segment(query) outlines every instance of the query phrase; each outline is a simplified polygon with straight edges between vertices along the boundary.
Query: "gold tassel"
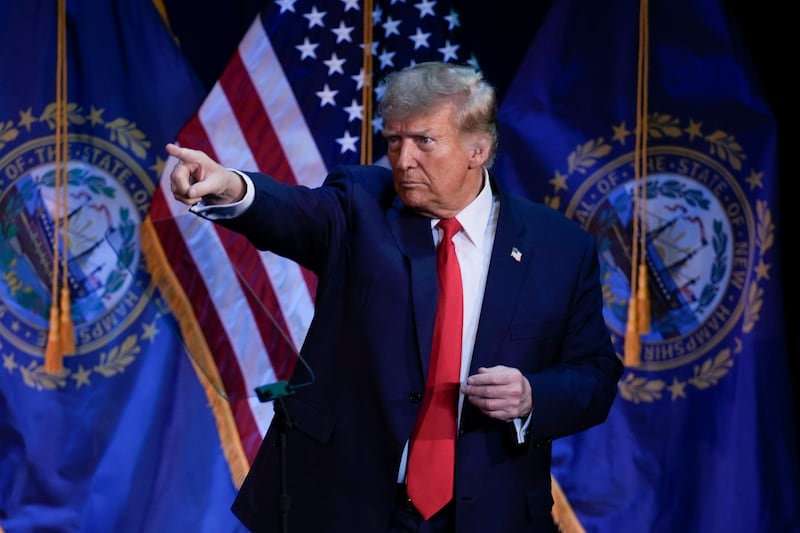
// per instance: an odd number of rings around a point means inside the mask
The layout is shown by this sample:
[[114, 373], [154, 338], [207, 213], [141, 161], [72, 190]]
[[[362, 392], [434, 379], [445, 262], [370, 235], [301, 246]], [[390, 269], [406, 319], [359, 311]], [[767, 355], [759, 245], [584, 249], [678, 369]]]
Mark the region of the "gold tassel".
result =
[[641, 343], [640, 334], [638, 330], [638, 310], [635, 301], [629, 301], [628, 310], [628, 319], [626, 327], [624, 347], [624, 362], [625, 366], [630, 367], [638, 366], [641, 361]]
[[636, 324], [637, 330], [640, 334], [645, 334], [650, 332], [651, 321], [650, 306], [650, 298], [648, 282], [648, 277], [646, 264], [640, 263], [639, 268], [638, 283], [638, 287], [636, 299], [637, 306], [636, 306], [638, 315]]
[[[71, 302], [69, 289], [66, 283], [61, 289], [61, 300], [60, 305], [61, 309], [60, 316], [60, 349], [62, 355], [71, 355], [75, 353], [76, 347], [74, 329], [74, 325], [71, 312]], [[63, 253], [66, 255], [66, 251]]]
[[61, 270], [62, 282], [60, 294], [61, 320], [60, 340], [61, 346], [61, 354], [66, 355], [73, 355], [76, 350], [74, 327], [71, 309], [71, 298], [69, 286], [69, 275], [68, 264], [70, 244], [69, 235], [69, 206], [68, 193], [69, 187], [68, 166], [69, 158], [67, 102], [62, 107], [62, 145], [61, 152], [64, 158], [60, 165], [61, 179], [61, 226], [62, 236], [61, 241], [62, 245], [61, 256], [62, 266]]
[[[54, 221], [53, 244], [53, 269], [51, 295], [52, 299], [48, 337], [48, 341], [45, 351], [45, 371], [49, 373], [59, 373], [63, 371], [63, 358], [65, 354], [74, 352], [74, 328], [71, 317], [67, 279], [67, 207], [66, 203], [67, 187], [66, 167], [68, 159], [67, 89], [66, 64], [67, 59], [66, 48], [66, 0], [59, 0], [57, 18], [58, 24], [56, 74], [56, 113], [55, 150], [56, 168], [54, 190], [54, 204], [53, 217]], [[59, 253], [63, 254], [62, 273], [64, 277], [61, 289], [60, 310], [58, 293]], [[63, 250], [59, 250], [59, 237], [62, 237]]]
[[59, 331], [60, 320], [58, 307], [54, 301], [50, 310], [50, 320], [48, 336], [48, 341], [45, 353], [45, 364], [44, 362], [45, 371], [49, 373], [60, 373], [63, 369], [63, 357], [60, 344]]

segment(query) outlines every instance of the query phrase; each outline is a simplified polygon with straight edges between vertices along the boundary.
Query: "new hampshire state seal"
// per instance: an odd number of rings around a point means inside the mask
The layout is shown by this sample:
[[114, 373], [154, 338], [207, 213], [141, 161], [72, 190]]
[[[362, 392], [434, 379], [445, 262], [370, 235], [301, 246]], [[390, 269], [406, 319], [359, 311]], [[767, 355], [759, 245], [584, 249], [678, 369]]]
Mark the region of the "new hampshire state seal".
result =
[[[21, 109], [18, 120], [0, 120], [0, 339], [0, 353], [5, 371], [19, 375], [29, 387], [40, 390], [89, 386], [93, 380], [119, 375], [139, 355], [142, 341], [152, 342], [156, 335], [157, 306], [150, 305], [154, 289], [141, 254], [139, 230], [147, 211], [158, 171], [149, 152], [150, 143], [134, 122], [122, 117], [104, 119], [105, 109], [91, 107], [88, 111], [73, 103], [68, 106], [70, 125], [91, 130], [93, 134], [69, 133], [65, 190], [56, 188], [55, 103], [40, 110]], [[53, 295], [54, 266], [58, 257], [66, 259], [66, 269], [59, 268], [57, 278], [68, 284], [75, 333], [76, 353], [67, 355], [62, 373], [50, 374], [44, 371], [43, 357], [48, 338], [50, 309]], [[66, 198], [65, 217], [55, 217], [56, 200]], [[58, 220], [66, 220], [66, 235], [58, 227]]]
[[[555, 171], [552, 181], [553, 195], [545, 198], [550, 207], [563, 208], [564, 213], [598, 238], [604, 293], [604, 314], [619, 355], [623, 352], [628, 305], [631, 299], [632, 253], [635, 195], [641, 198], [644, 234], [641, 252], [646, 262], [651, 321], [649, 331], [641, 336], [641, 364], [628, 368], [620, 383], [620, 397], [634, 403], [685, 399], [690, 388], [704, 389], [717, 385], [729, 372], [742, 348], [743, 338], [751, 333], [760, 316], [764, 287], [768, 280], [775, 229], [769, 204], [758, 196], [763, 187], [764, 171], [749, 167], [746, 152], [731, 133], [716, 128], [705, 133], [703, 123], [657, 112], [650, 116], [644, 177], [636, 182], [632, 131], [623, 123], [613, 126], [610, 141], [601, 137], [587, 140], [568, 155], [565, 168]], [[580, 181], [580, 186], [568, 196], [568, 181]]]

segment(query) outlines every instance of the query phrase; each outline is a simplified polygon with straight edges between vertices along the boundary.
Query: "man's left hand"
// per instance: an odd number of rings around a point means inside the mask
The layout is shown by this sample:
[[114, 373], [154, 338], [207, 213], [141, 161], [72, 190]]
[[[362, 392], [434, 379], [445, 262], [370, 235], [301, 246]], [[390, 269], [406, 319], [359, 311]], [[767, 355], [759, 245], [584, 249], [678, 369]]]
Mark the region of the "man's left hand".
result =
[[479, 410], [488, 416], [502, 420], [509, 420], [526, 417], [533, 408], [533, 401], [531, 385], [526, 377], [517, 369], [504, 366], [495, 366], [488, 368], [482, 367], [478, 369], [477, 373], [469, 376], [461, 388], [469, 402], [476, 406]]

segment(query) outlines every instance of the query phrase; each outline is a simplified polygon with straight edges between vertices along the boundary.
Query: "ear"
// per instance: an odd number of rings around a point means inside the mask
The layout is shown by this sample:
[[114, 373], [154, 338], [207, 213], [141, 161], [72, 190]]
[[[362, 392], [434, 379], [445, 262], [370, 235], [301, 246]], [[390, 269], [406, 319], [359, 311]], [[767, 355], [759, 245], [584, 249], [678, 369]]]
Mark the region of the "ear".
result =
[[478, 168], [484, 165], [488, 157], [490, 144], [489, 139], [485, 136], [478, 136], [474, 138], [469, 151], [469, 168]]

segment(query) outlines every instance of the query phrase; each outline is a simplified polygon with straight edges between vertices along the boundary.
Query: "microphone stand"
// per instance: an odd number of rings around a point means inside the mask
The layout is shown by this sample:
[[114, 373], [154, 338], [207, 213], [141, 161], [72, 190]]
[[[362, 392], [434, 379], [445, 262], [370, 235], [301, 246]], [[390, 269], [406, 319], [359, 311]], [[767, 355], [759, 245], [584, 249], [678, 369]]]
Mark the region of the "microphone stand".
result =
[[288, 533], [288, 517], [291, 504], [291, 498], [288, 491], [286, 460], [287, 438], [287, 432], [294, 426], [286, 408], [284, 397], [294, 394], [294, 388], [285, 381], [274, 383], [256, 388], [256, 393], [259, 401], [264, 402], [276, 400], [274, 411], [278, 421], [278, 439], [280, 474], [280, 494], [279, 498], [280, 528], [281, 533]]

